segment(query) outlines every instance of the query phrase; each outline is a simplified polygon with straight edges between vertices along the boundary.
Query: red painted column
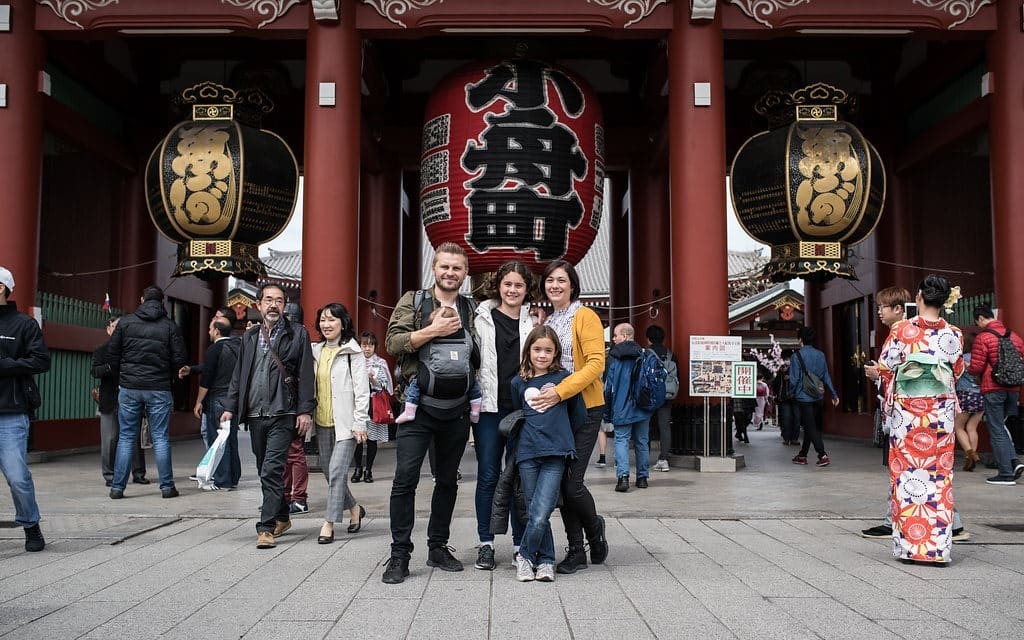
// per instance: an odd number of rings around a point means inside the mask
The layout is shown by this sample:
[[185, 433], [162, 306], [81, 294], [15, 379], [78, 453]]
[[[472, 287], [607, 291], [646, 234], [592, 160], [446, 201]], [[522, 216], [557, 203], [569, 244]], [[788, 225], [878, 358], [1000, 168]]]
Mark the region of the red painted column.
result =
[[[315, 310], [332, 301], [342, 302], [350, 310], [356, 309], [357, 268], [358, 264], [361, 108], [361, 38], [355, 28], [355, 0], [339, 0], [339, 23], [329, 25], [310, 19], [307, 44], [304, 153], [303, 266], [302, 297], [307, 327], [313, 328]], [[320, 83], [334, 83], [336, 106], [319, 106]]]
[[11, 27], [9, 32], [0, 32], [0, 83], [6, 84], [7, 107], [0, 109], [0, 172], [3, 177], [3, 224], [0, 233], [0, 264], [12, 271], [16, 284], [12, 297], [22, 311], [30, 313], [35, 303], [38, 274], [38, 259], [42, 139], [43, 135], [42, 98], [38, 90], [39, 74], [43, 67], [45, 49], [43, 40], [34, 28], [35, 3], [31, 0], [13, 0], [10, 13]]
[[[400, 211], [400, 194], [399, 173], [395, 168], [387, 167], [379, 174], [363, 173], [360, 230], [359, 273], [357, 331], [371, 331], [376, 335], [379, 345], [383, 343], [390, 311], [400, 296], [398, 271], [399, 257], [398, 244], [390, 240], [399, 237]], [[366, 300], [376, 300], [381, 306], [375, 306]]]
[[[401, 217], [400, 287], [399, 294], [409, 290], [419, 289], [423, 286], [422, 269], [422, 252], [421, 245], [424, 233], [420, 212], [419, 191], [419, 171], [404, 171], [403, 176], [403, 183], [402, 187], [408, 200], [408, 214]], [[395, 300], [387, 303], [393, 307], [397, 301], [397, 295]]]
[[[156, 259], [156, 232], [146, 206], [145, 197], [144, 172], [139, 171], [127, 178], [123, 189], [124, 197], [123, 211], [119, 230], [118, 245], [119, 264], [124, 268], [118, 272], [117, 291], [111, 292], [113, 306], [122, 309], [126, 314], [134, 311], [138, 304], [144, 288], [153, 284], [164, 285], [154, 281], [155, 264], [143, 264]], [[145, 161], [140, 159], [139, 167], [144, 166]]]
[[651, 302], [670, 294], [672, 273], [671, 246], [666, 177], [645, 167], [635, 172], [633, 182], [634, 193], [639, 197], [633, 201], [638, 205], [632, 208], [630, 220], [631, 284], [632, 299], [631, 322], [637, 332], [637, 342], [646, 344], [645, 331], [652, 324], [658, 324], [668, 333], [671, 329], [670, 303], [658, 303], [654, 308], [658, 316], [652, 317]]
[[[712, 23], [690, 23], [688, 3], [676, 1], [674, 27], [669, 37], [669, 130], [670, 188], [671, 278], [672, 346], [680, 360], [687, 359], [690, 335], [728, 335], [727, 254], [725, 175], [726, 171], [723, 41], [720, 10]], [[711, 106], [694, 107], [694, 83], [709, 82], [711, 86]]]
[[606, 196], [609, 205], [609, 219], [604, 223], [609, 224], [609, 306], [613, 308], [609, 313], [609, 323], [613, 329], [616, 324], [626, 321], [629, 315], [628, 307], [630, 303], [629, 280], [629, 222], [628, 211], [624, 210], [623, 201], [628, 185], [628, 176], [622, 173], [610, 173], [610, 192]]
[[1024, 272], [1024, 253], [1021, 248], [1024, 237], [1024, 181], [1020, 180], [1019, 169], [1024, 163], [1024, 64], [1024, 35], [1020, 28], [1020, 2], [998, 2], [996, 6], [998, 27], [988, 42], [989, 67], [993, 75], [994, 93], [991, 100], [990, 136], [991, 154], [991, 179], [995, 296], [1001, 317], [1010, 327], [1020, 327], [1024, 322], [1024, 283], [1019, 275]]

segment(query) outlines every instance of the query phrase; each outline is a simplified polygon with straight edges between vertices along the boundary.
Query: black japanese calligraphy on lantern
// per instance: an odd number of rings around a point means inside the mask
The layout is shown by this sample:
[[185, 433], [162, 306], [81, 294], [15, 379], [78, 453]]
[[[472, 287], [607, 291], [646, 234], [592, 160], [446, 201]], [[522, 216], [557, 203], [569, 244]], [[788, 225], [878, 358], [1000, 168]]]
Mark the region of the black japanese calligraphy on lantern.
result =
[[476, 176], [465, 183], [469, 228], [466, 240], [477, 251], [509, 247], [522, 251], [533, 249], [540, 260], [563, 258], [567, 252], [569, 230], [582, 222], [584, 207], [573, 183], [586, 177], [588, 165], [575, 132], [560, 121], [550, 106], [548, 90], [551, 86], [565, 113], [574, 118], [582, 114], [584, 106], [582, 91], [568, 75], [547, 65], [532, 61], [504, 62], [487, 70], [485, 79], [466, 86], [466, 104], [474, 111], [480, 111], [500, 99], [505, 102], [504, 112], [484, 115], [486, 126], [477, 139], [468, 142], [461, 160], [463, 170]]

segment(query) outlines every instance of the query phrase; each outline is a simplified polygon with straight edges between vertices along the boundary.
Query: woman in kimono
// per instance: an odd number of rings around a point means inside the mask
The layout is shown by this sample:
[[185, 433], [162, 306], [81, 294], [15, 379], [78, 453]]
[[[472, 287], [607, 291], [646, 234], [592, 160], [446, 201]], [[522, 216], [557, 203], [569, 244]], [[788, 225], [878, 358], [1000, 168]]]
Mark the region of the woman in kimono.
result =
[[962, 331], [940, 317], [940, 311], [950, 297], [951, 290], [948, 281], [941, 276], [929, 275], [920, 284], [916, 297], [918, 316], [894, 324], [880, 354], [879, 371], [888, 380], [885, 404], [891, 419], [889, 463], [893, 522], [893, 554], [904, 563], [922, 562], [943, 565], [949, 563], [952, 544], [953, 501], [952, 486], [955, 442], [954, 417], [958, 407], [954, 380], [964, 372]]

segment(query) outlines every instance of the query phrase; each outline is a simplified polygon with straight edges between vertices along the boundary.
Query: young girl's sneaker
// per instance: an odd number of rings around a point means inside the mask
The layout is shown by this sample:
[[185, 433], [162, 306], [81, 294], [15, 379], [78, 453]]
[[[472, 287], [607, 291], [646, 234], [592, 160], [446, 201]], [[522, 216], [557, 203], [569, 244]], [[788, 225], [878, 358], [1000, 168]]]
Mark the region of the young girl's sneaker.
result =
[[541, 564], [537, 567], [535, 575], [537, 581], [548, 582], [553, 582], [555, 578], [554, 573], [554, 565], [546, 562], [545, 564]]
[[417, 411], [417, 405], [410, 404], [406, 403], [404, 410], [400, 415], [396, 417], [395, 422], [396, 424], [400, 424], [413, 421], [415, 419]]
[[478, 423], [482, 404], [482, 399], [470, 400], [470, 421], [475, 424]]
[[536, 577], [534, 568], [531, 562], [525, 557], [519, 556], [518, 559], [516, 579], [521, 582], [535, 581]]

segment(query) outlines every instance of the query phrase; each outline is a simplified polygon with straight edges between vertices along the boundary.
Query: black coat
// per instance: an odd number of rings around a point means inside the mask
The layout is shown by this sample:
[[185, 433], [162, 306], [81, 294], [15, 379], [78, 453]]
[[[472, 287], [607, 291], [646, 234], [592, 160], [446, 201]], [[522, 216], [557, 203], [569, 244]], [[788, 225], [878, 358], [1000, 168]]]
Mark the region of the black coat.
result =
[[0, 305], [0, 413], [32, 413], [32, 407], [28, 406], [26, 395], [26, 387], [32, 375], [47, 372], [50, 367], [50, 355], [44, 343], [41, 329], [34, 319], [17, 311], [16, 303], [8, 301], [6, 305]]
[[98, 408], [101, 413], [113, 413], [117, 407], [118, 381], [118, 370], [108, 362], [109, 340], [98, 347], [93, 351], [91, 372], [93, 377], [100, 379], [99, 388], [99, 401]]
[[[314, 392], [314, 368], [309, 335], [305, 327], [282, 318], [278, 321], [284, 323], [276, 347], [277, 353], [288, 375], [294, 382], [295, 395], [289, 388], [274, 361], [270, 362], [269, 371], [272, 400], [267, 415], [296, 414], [312, 414], [315, 407]], [[232, 413], [243, 424], [251, 411], [247, 404], [250, 384], [255, 362], [256, 351], [259, 347], [260, 326], [256, 325], [242, 336], [240, 351], [228, 392], [222, 403], [224, 410]]]
[[493, 497], [491, 518], [489, 528], [492, 535], [502, 535], [507, 532], [510, 508], [514, 499], [516, 507], [515, 512], [518, 516], [521, 524], [525, 527], [528, 513], [525, 496], [522, 490], [517, 465], [513, 461], [505, 466], [498, 480]]
[[163, 304], [154, 300], [148, 300], [141, 304], [136, 311], [121, 318], [109, 342], [107, 362], [119, 372], [119, 383], [122, 388], [141, 390], [171, 390], [179, 369], [187, 363], [187, 352], [180, 330], [168, 316]]

